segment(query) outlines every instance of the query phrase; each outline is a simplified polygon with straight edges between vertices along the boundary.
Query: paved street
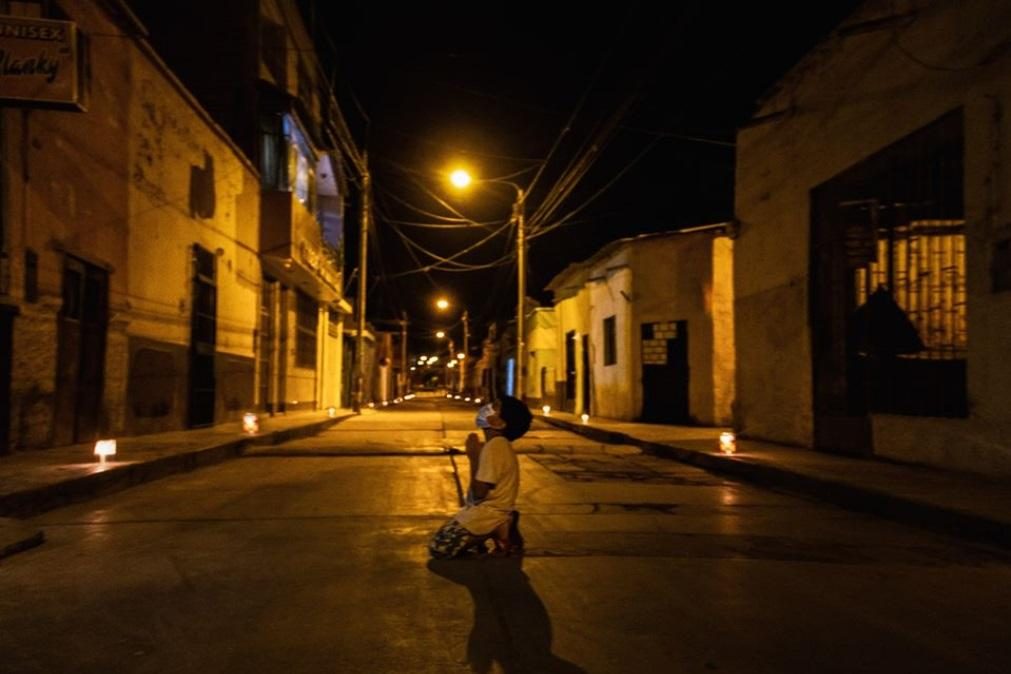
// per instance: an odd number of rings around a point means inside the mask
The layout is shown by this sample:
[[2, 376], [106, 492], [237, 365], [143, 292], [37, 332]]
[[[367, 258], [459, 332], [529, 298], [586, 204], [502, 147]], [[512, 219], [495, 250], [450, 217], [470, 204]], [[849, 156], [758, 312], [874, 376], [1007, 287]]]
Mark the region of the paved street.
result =
[[1005, 672], [1011, 657], [1011, 555], [727, 480], [698, 469], [538, 425], [515, 446], [522, 453], [521, 522], [529, 550], [524, 558], [430, 563], [425, 546], [428, 536], [457, 506], [461, 479], [466, 487], [466, 458], [445, 454], [473, 428], [474, 406], [420, 400], [350, 419], [317, 436], [253, 450], [245, 457], [48, 513], [30, 521], [46, 530], [47, 544], [0, 562], [0, 671], [7, 672], [883, 672]]

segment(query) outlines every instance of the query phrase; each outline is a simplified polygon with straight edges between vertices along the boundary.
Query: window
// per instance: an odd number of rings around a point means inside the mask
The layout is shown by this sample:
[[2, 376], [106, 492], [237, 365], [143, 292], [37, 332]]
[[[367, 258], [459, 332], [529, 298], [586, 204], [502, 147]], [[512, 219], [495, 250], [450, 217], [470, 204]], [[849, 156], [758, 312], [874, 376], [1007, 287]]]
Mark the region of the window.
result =
[[810, 305], [817, 410], [826, 417], [843, 414], [854, 418], [876, 413], [945, 417], [968, 416], [967, 374], [968, 324], [966, 280], [967, 235], [963, 190], [964, 118], [958, 109], [866, 158], [812, 191], [812, 280]]
[[316, 368], [318, 314], [316, 301], [300, 291], [296, 291], [296, 343], [295, 366], [305, 368]]
[[261, 184], [265, 189], [284, 190], [287, 184], [285, 165], [281, 160], [285, 147], [282, 125], [282, 116], [275, 114], [262, 115], [260, 122], [260, 160]]
[[608, 366], [616, 364], [617, 360], [616, 353], [616, 316], [611, 316], [603, 320], [604, 346], [604, 365]]
[[309, 145], [294, 119], [291, 115], [270, 114], [262, 117], [260, 124], [260, 157], [261, 183], [264, 188], [276, 190], [293, 192], [298, 200], [315, 216], [317, 205], [315, 157]]
[[25, 252], [25, 266], [24, 293], [25, 301], [29, 303], [34, 303], [38, 301], [38, 253], [28, 248]]

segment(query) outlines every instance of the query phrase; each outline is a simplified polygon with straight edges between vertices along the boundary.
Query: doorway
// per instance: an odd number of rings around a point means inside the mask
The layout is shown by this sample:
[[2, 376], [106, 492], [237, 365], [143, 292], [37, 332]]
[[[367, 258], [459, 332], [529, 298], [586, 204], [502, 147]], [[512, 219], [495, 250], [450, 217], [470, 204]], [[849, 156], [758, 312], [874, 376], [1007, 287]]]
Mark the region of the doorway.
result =
[[10, 397], [12, 376], [13, 325], [16, 312], [13, 306], [0, 303], [0, 456], [9, 452], [10, 415], [11, 403]]
[[591, 364], [589, 342], [589, 335], [582, 335], [582, 365], [583, 377], [582, 382], [583, 404], [583, 413], [590, 414], [592, 405]]
[[575, 412], [576, 384], [576, 331], [570, 331], [566, 333], [565, 346], [565, 398], [563, 406], [566, 412]]
[[108, 316], [108, 272], [104, 269], [68, 255], [64, 261], [62, 296], [62, 304], [58, 317], [58, 331], [55, 414], [53, 428], [55, 445], [65, 445], [97, 440], [101, 426]]
[[269, 413], [273, 413], [275, 409], [273, 393], [275, 387], [273, 382], [275, 369], [273, 365], [275, 356], [276, 334], [275, 322], [276, 318], [275, 305], [278, 283], [265, 275], [262, 280], [259, 315], [258, 351], [259, 371], [259, 398], [261, 409]]
[[193, 263], [194, 267], [192, 293], [189, 396], [189, 426], [194, 428], [213, 425], [215, 417], [216, 383], [215, 368], [216, 331], [216, 259], [213, 253], [195, 244], [193, 248]]
[[643, 403], [641, 421], [655, 423], [682, 424], [691, 423], [689, 402], [688, 321], [683, 320], [641, 324]]

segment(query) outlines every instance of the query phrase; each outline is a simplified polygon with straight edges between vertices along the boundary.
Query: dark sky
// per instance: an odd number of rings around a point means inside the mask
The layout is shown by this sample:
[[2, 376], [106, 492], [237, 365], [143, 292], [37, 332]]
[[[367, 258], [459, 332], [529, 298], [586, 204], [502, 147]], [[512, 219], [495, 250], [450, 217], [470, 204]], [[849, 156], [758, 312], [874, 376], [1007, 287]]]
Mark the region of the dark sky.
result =
[[[314, 2], [303, 2], [335, 76], [338, 98], [360, 147], [368, 149], [378, 209], [369, 270], [369, 319], [381, 328], [407, 310], [416, 348], [423, 348], [422, 337], [453, 322], [432, 309], [433, 297], [442, 292], [470, 311], [473, 335], [483, 336], [486, 321], [511, 317], [516, 310], [515, 261], [483, 271], [407, 273], [419, 267], [398, 232], [439, 256], [450, 256], [489, 234], [487, 227], [428, 229], [394, 222], [443, 223], [418, 211], [454, 217], [425, 191], [438, 195], [474, 221], [505, 221], [513, 199], [509, 187], [486, 185], [459, 196], [444, 181], [445, 169], [463, 159], [484, 177], [510, 176], [524, 186], [545, 166], [525, 208], [529, 218], [570, 168], [596, 144], [579, 182], [554, 215], [541, 221], [541, 232], [614, 180], [612, 184], [569, 223], [530, 240], [528, 294], [547, 303], [544, 285], [569, 263], [589, 257], [606, 242], [626, 236], [726, 220], [733, 216], [733, 131], [752, 114], [756, 99], [808, 50], [859, 4], [853, 0], [811, 3], [673, 2], [663, 9], [625, 2], [590, 10], [590, 3], [456, 3]], [[516, 250], [512, 228], [459, 260], [469, 264], [489, 264]], [[347, 274], [357, 266], [356, 223], [348, 230]], [[421, 251], [414, 251], [422, 266], [436, 262]]]

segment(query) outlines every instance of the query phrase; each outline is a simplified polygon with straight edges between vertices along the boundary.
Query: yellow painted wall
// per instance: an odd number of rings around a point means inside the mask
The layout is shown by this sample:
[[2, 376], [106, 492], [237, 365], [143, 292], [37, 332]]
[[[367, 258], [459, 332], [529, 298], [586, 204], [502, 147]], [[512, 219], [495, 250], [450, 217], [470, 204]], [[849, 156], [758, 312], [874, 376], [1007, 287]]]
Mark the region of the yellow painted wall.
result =
[[[192, 271], [191, 252], [194, 242], [217, 253], [219, 348], [229, 362], [251, 363], [260, 267], [255, 252], [258, 222], [258, 181], [256, 173], [148, 49], [126, 36], [123, 26], [109, 20], [98, 3], [81, 2], [64, 7], [89, 39], [90, 95], [86, 112], [3, 110], [5, 141], [20, 165], [5, 163], [6, 207], [14, 263], [12, 292], [21, 302], [21, 315], [15, 323], [12, 437], [21, 446], [51, 444], [56, 371], [57, 323], [65, 255], [76, 256], [109, 270], [110, 304], [101, 426], [107, 434], [146, 430], [132, 424], [128, 415], [131, 347], [135, 340], [150, 340], [172, 351], [177, 364], [173, 376], [178, 382], [186, 379], [185, 349], [188, 344]], [[213, 163], [214, 213], [199, 217], [190, 210], [190, 172], [208, 170]], [[39, 253], [39, 302], [24, 302], [24, 253], [27, 248]], [[176, 392], [171, 411], [158, 423], [179, 427], [185, 420], [186, 399]], [[221, 410], [243, 404], [252, 395], [250, 385], [234, 391], [222, 388]]]
[[576, 392], [574, 412], [580, 415], [584, 410], [582, 377], [589, 376], [582, 369], [582, 336], [590, 333], [589, 291], [582, 287], [570, 297], [566, 297], [555, 304], [555, 309], [558, 328], [557, 335], [556, 368], [556, 391], [560, 401], [564, 397], [565, 381], [565, 340], [567, 331], [576, 331]]

